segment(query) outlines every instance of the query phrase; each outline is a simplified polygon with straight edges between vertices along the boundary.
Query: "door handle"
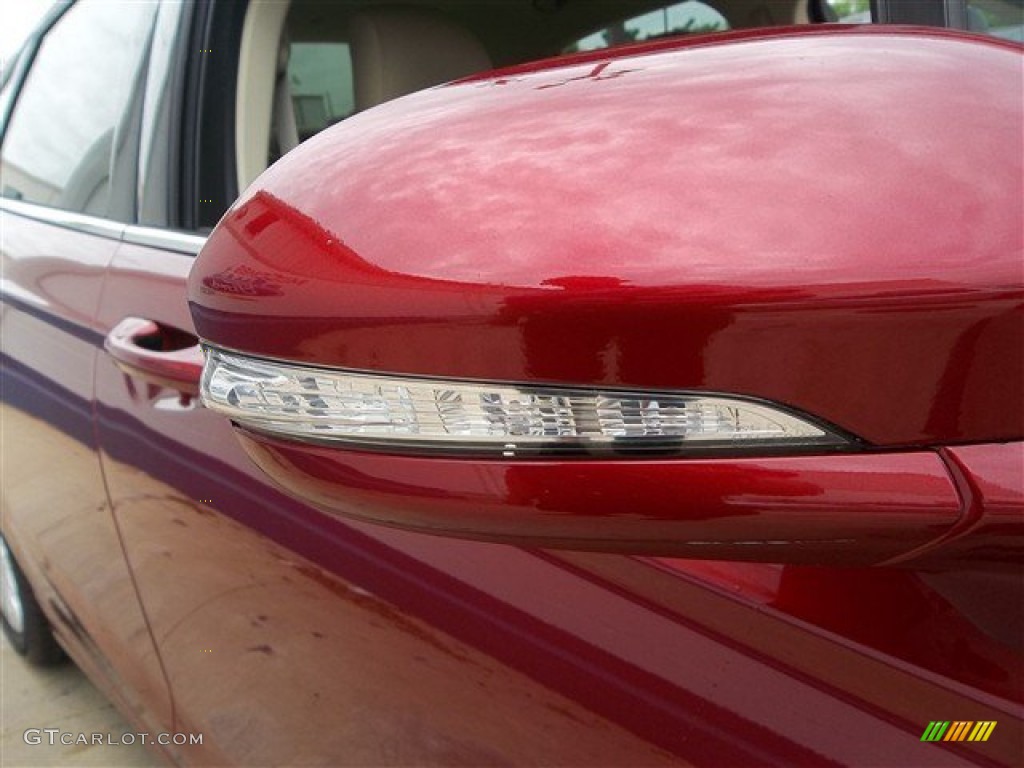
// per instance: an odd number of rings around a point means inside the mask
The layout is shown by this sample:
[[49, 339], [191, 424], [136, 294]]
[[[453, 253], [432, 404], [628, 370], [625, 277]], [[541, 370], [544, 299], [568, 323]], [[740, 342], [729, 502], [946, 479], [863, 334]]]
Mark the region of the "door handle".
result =
[[104, 347], [119, 368], [128, 375], [155, 384], [173, 389], [190, 396], [197, 396], [204, 360], [202, 351], [195, 336], [187, 332], [149, 320], [129, 316], [117, 324], [106, 337]]

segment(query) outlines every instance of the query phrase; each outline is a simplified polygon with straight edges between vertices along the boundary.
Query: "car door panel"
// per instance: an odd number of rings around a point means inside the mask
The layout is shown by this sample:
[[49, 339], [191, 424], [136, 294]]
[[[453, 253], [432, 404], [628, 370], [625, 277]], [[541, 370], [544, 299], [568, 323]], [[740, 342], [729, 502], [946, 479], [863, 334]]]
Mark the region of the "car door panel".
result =
[[[896, 643], [903, 631], [895, 618], [864, 637], [813, 613], [814, 583], [825, 583], [847, 602], [862, 588], [875, 601], [887, 591], [931, 605], [927, 587], [900, 588], [914, 573], [843, 569], [829, 582], [827, 569], [721, 564], [717, 573], [691, 561], [647, 560], [622, 556], [533, 550], [419, 534], [328, 516], [284, 495], [251, 465], [227, 422], [171, 389], [141, 384], [105, 357], [97, 367], [100, 442], [115, 513], [172, 687], [180, 729], [208, 734], [203, 747], [179, 755], [202, 764], [227, 762], [424, 763], [539, 762], [587, 765], [602, 756], [617, 764], [656, 764], [668, 756], [706, 764], [730, 755], [733, 762], [804, 763], [833, 759], [848, 763], [889, 760], [955, 765], [988, 756], [1005, 762], [1021, 742], [1015, 684], [990, 680], [957, 663], [953, 643], [918, 663], [913, 645]], [[178, 300], [192, 257], [124, 243], [109, 270], [100, 322], [105, 332], [130, 315], [190, 331], [187, 314]], [[938, 753], [919, 737], [934, 707], [1001, 722], [1002, 739]], [[968, 624], [956, 641], [976, 654], [983, 669], [1007, 669], [1015, 658]], [[870, 623], [871, 601], [860, 600], [854, 608]], [[936, 609], [926, 626], [937, 627], [951, 616]], [[835, 722], [849, 723], [849, 737], [835, 735]]]
[[984, 561], [1005, 563], [1012, 569], [1014, 563], [1019, 563], [1024, 534], [1024, 519], [1020, 513], [1024, 500], [1024, 443], [1019, 441], [1000, 444], [951, 447], [948, 452], [950, 459], [963, 475], [964, 481], [971, 490], [972, 500], [968, 522], [956, 530], [956, 535], [942, 545], [936, 554], [946, 564]]
[[92, 419], [94, 364], [103, 340], [93, 323], [106, 267], [116, 247], [116, 239], [61, 226], [54, 221], [93, 226], [97, 231], [118, 232], [121, 226], [45, 210], [28, 217], [32, 206], [4, 204], [21, 212], [2, 211], [3, 275], [3, 530], [63, 645], [93, 678], [146, 727], [169, 722], [171, 700], [124, 557], [120, 537], [113, 521], [96, 451], [96, 437]]
[[[489, 627], [484, 653], [446, 635], [462, 597], [420, 578], [445, 579], [394, 548], [395, 531], [346, 524], [320, 514], [270, 488], [239, 447], [229, 425], [213, 413], [183, 402], [177, 391], [140, 384], [105, 357], [97, 368], [98, 422], [106, 478], [129, 557], [174, 692], [178, 729], [205, 733], [204, 750], [182, 756], [201, 763], [306, 762], [337, 764], [448, 762], [535, 762], [556, 756], [559, 763], [584, 765], [614, 754], [617, 762], [661, 763], [668, 757], [659, 750], [486, 654], [488, 644], [504, 642], [481, 606], [469, 611]], [[188, 326], [187, 308], [180, 302], [190, 257], [125, 243], [107, 275], [101, 323], [109, 333], [124, 316], [143, 316], [167, 326]], [[523, 741], [502, 730], [509, 721], [545, 738]]]
[[[714, 562], [544, 549], [430, 535], [323, 512], [274, 485], [245, 451], [255, 443], [196, 398], [199, 352], [185, 285], [202, 238], [55, 213], [47, 224], [12, 212], [33, 207], [3, 202], [4, 526], [69, 651], [147, 729], [202, 734], [202, 742], [167, 747], [173, 761], [197, 765], [921, 765], [1012, 765], [1024, 754], [1024, 702], [1019, 623], [1005, 617], [1024, 599], [1019, 573], [1021, 443], [919, 450], [886, 467], [886, 453], [864, 458], [861, 480], [884, 476], [921, 529], [912, 541], [885, 542], [885, 520], [873, 529], [871, 497], [846, 518], [878, 559], [934, 547], [945, 559], [920, 559], [930, 571]], [[424, 302], [423, 283], [388, 270], [389, 295], [422, 320], [441, 306], [455, 324], [407, 323], [359, 288], [382, 274], [275, 199], [262, 196], [220, 230], [273, 241], [311, 269], [301, 280], [348, 262], [344, 294], [365, 316], [349, 329], [324, 316], [338, 304], [337, 286], [317, 294], [318, 307], [288, 298], [291, 316], [258, 320], [257, 301], [295, 289], [294, 276], [227, 265], [208, 279], [231, 314], [194, 306], [197, 315], [244, 345], [256, 325], [277, 344], [261, 351], [313, 359], [326, 349], [371, 368], [386, 358], [397, 371], [443, 357], [445, 371], [559, 378], [580, 361], [566, 355], [562, 335], [572, 307], [567, 303], [526, 322], [545, 296], [501, 287], [477, 302], [445, 282]], [[912, 414], [899, 439], [919, 444], [925, 435], [1014, 426], [997, 418], [984, 386], [1020, 316], [1015, 294], [986, 303], [963, 290], [956, 317], [976, 316], [975, 336], [961, 334], [961, 320], [937, 343], [925, 312], [885, 345], [957, 346], [943, 383], [946, 398], [968, 391], [974, 412]], [[543, 488], [513, 482], [516, 468], [494, 462], [488, 473], [452, 459], [449, 476], [434, 473], [437, 462], [352, 453], [369, 506], [389, 492], [396, 515], [423, 501], [451, 512], [446, 479], [535, 506]], [[174, 157], [164, 80], [179, 88], [182, 73], [157, 63], [143, 166], [152, 165], [139, 215], [160, 226], [171, 219]], [[614, 495], [609, 525], [628, 525], [650, 509], [647, 498], [597, 468], [555, 493], [579, 515]], [[586, 276], [557, 281], [572, 269], [555, 262], [548, 288], [587, 294], [596, 302], [571, 322], [613, 329], [601, 302], [626, 287]], [[930, 744], [920, 734], [934, 718], [997, 722], [989, 741]], [[165, 4], [157, 38], [169, 63], [180, 9]], [[583, 356], [612, 378], [622, 357], [597, 345]], [[739, 311], [732, 330], [759, 341], [766, 329]], [[838, 378], [842, 395], [817, 390], [852, 413], [852, 380]], [[380, 218], [382, 209], [360, 184], [358, 216]], [[805, 347], [828, 346], [828, 324], [809, 324]], [[804, 511], [811, 520], [835, 518], [829, 497]], [[738, 515], [735, 547], [716, 554], [741, 558], [745, 519]], [[728, 477], [722, 498], [740, 510], [745, 502]], [[289, 462], [287, 451], [266, 450], [262, 463]], [[398, 140], [389, 150], [397, 168], [409, 157]], [[780, 381], [801, 372], [769, 359]], [[842, 498], [864, 498], [862, 483], [854, 478]], [[313, 345], [298, 341], [304, 323], [316, 325]], [[489, 326], [472, 318], [494, 312], [505, 319]], [[879, 435], [891, 426], [888, 412], [876, 416]], [[855, 309], [870, 326], [878, 307]], [[1007, 379], [997, 391], [1016, 393], [1018, 381]], [[723, 334], [712, 317], [705, 335]], [[455, 241], [474, 233], [453, 227]], [[852, 344], [873, 344], [870, 331]], [[544, 354], [527, 356], [527, 341]]]

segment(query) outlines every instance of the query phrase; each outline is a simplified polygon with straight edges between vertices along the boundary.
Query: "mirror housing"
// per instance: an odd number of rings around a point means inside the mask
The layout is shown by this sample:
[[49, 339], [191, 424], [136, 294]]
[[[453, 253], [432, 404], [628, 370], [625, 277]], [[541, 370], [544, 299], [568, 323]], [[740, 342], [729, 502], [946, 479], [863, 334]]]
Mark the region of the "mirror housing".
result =
[[[969, 486], [936, 446], [1018, 440], [1022, 437], [1022, 382], [1004, 372], [1021, 357], [1019, 98], [1020, 50], [1011, 44], [938, 30], [811, 29], [747, 32], [574, 56], [470, 78], [381, 105], [312, 138], [269, 169], [230, 209], [210, 237], [190, 277], [190, 304], [198, 333], [209, 344], [203, 398], [235, 420], [242, 444], [256, 463], [284, 488], [327, 512], [433, 533], [536, 546], [797, 563], [870, 564], [901, 561], [958, 530], [968, 513]], [[751, 404], [777, 426], [791, 418], [823, 440], [760, 439], [743, 410]], [[211, 367], [222, 351], [252, 369], [226, 386]], [[445, 451], [424, 454], [409, 434], [441, 429]], [[499, 450], [481, 452], [481, 433]]]

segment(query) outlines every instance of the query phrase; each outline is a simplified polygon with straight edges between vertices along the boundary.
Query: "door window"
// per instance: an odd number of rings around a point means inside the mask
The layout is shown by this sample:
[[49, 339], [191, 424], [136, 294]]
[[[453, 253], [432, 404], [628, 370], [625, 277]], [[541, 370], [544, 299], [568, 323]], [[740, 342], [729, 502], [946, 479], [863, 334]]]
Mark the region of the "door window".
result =
[[351, 57], [348, 44], [344, 42], [300, 42], [291, 45], [288, 67], [288, 74], [299, 140], [303, 141], [327, 127], [350, 115], [354, 110], [354, 92]]
[[46, 36], [16, 102], [0, 154], [0, 189], [2, 196], [105, 217], [111, 210], [111, 167], [116, 148], [119, 153], [132, 132], [133, 97], [156, 7], [156, 3], [119, 3], [84, 0], [71, 7]]
[[866, 24], [872, 22], [870, 0], [827, 0], [826, 20], [832, 22], [854, 24]]
[[1018, 42], [1024, 42], [1024, 0], [972, 0], [966, 5], [967, 28], [972, 31]]
[[562, 51], [566, 53], [594, 50], [623, 44], [654, 40], [659, 38], [679, 35], [705, 33], [728, 30], [730, 26], [725, 17], [711, 6], [697, 0], [686, 0], [618, 22], [578, 40]]

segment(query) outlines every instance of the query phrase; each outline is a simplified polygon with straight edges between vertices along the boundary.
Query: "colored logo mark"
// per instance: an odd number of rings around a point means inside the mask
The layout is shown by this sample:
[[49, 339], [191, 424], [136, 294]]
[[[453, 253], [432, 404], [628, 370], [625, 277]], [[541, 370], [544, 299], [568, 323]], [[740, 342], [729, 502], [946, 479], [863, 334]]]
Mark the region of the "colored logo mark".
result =
[[926, 728], [920, 740], [933, 742], [942, 741], [956, 742], [971, 741], [983, 742], [988, 740], [996, 725], [997, 721], [931, 721]]

